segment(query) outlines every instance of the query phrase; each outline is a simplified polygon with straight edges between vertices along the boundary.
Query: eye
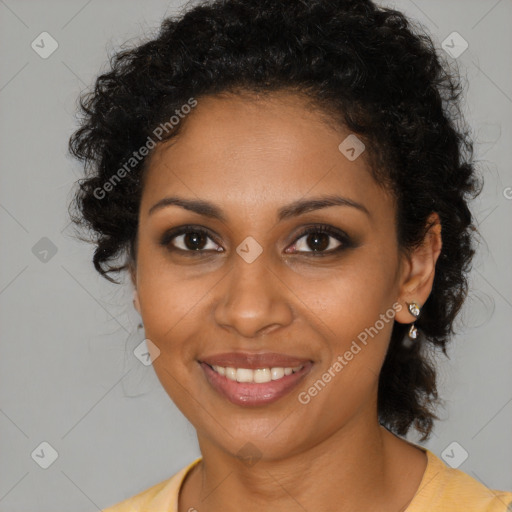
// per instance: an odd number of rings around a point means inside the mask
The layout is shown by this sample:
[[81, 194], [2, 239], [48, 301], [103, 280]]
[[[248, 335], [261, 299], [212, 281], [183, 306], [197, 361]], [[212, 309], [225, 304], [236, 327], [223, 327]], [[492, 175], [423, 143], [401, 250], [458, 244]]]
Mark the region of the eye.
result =
[[176, 250], [193, 255], [198, 255], [206, 251], [222, 252], [222, 248], [213, 241], [214, 237], [210, 232], [202, 228], [191, 226], [181, 226], [165, 233], [162, 238], [160, 244], [171, 250]]
[[[320, 256], [332, 254], [338, 252], [351, 246], [350, 238], [342, 231], [330, 226], [324, 225], [317, 225], [305, 228], [298, 236], [292, 248], [299, 252], [311, 253], [316, 256]], [[309, 246], [312, 250], [306, 250]]]
[[[333, 254], [352, 246], [351, 239], [342, 231], [329, 225], [314, 225], [304, 228], [297, 237], [292, 247], [293, 252], [304, 253], [310, 253], [311, 256], [320, 256]], [[195, 226], [182, 226], [170, 230], [163, 235], [160, 244], [170, 251], [177, 251], [189, 256], [199, 256], [206, 252], [222, 252], [224, 251], [220, 245], [214, 241], [216, 237], [207, 230], [203, 228]], [[309, 246], [312, 250], [306, 250]], [[287, 248], [286, 252], [290, 252]]]

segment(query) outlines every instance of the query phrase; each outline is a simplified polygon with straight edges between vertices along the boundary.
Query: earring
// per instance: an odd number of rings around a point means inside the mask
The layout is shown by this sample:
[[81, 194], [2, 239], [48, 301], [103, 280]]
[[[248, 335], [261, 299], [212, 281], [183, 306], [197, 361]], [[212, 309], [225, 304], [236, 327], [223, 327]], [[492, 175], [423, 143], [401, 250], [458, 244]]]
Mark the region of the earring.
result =
[[[420, 313], [420, 309], [419, 305], [415, 302], [411, 302], [413, 303], [406, 303], [408, 307], [408, 309], [411, 315], [416, 319], [419, 317]], [[411, 340], [415, 340], [418, 336], [418, 332], [416, 327], [415, 326], [414, 322], [413, 322], [410, 328], [408, 335]]]

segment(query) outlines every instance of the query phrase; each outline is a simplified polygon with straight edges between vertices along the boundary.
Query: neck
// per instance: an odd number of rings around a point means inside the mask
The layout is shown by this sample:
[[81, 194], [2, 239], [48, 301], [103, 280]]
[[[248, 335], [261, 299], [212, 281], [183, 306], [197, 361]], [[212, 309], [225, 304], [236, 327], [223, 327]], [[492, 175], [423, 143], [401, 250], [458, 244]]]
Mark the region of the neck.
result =
[[[361, 421], [345, 426], [317, 444], [285, 458], [271, 459], [264, 457], [250, 465], [227, 453], [205, 438], [198, 436], [203, 460], [191, 474], [180, 496], [180, 512], [195, 509], [201, 512], [209, 512], [243, 510], [249, 511], [265, 510], [271, 502], [272, 507], [284, 512], [295, 511], [300, 507], [306, 510], [335, 510], [340, 512], [378, 509], [382, 511], [404, 509], [412, 498], [419, 484], [426, 465], [426, 459], [422, 452], [395, 436], [379, 425], [375, 417], [374, 421]], [[404, 482], [403, 474], [411, 476], [410, 480]]]

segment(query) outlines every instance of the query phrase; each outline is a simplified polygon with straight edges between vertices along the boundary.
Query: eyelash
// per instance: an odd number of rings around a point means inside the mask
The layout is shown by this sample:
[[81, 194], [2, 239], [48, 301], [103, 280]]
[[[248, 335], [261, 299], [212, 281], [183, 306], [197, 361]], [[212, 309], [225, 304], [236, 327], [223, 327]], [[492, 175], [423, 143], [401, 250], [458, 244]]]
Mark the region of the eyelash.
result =
[[[341, 245], [334, 249], [327, 251], [299, 251], [298, 254], [304, 254], [314, 257], [321, 257], [335, 254], [347, 249], [353, 247], [353, 243], [346, 233], [338, 229], [328, 225], [320, 224], [321, 225], [307, 226], [296, 236], [292, 245], [294, 245], [302, 238], [307, 235], [315, 233], [325, 234], [336, 239]], [[189, 233], [195, 233], [207, 236], [218, 245], [220, 245], [215, 236], [209, 231], [203, 228], [190, 225], [180, 226], [165, 232], [161, 239], [160, 244], [168, 250], [174, 252], [180, 252], [187, 256], [195, 257], [204, 255], [204, 253], [217, 252], [210, 250], [185, 250], [171, 246], [171, 241], [178, 236]]]

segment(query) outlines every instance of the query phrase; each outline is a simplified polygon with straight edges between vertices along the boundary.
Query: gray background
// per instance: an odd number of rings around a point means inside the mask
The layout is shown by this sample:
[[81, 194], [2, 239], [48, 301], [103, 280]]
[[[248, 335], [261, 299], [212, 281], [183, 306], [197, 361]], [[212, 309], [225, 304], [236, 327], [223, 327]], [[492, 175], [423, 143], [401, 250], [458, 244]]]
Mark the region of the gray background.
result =
[[[194, 431], [160, 386], [151, 367], [145, 367], [133, 356], [132, 349], [145, 337], [134, 329], [140, 319], [132, 307], [130, 286], [114, 286], [97, 276], [91, 264], [92, 248], [73, 239], [66, 210], [74, 181], [80, 176], [80, 166], [66, 155], [67, 140], [74, 128], [76, 98], [105, 65], [107, 56], [122, 43], [154, 32], [163, 16], [177, 11], [184, 2], [146, 1], [30, 1], [0, 0], [0, 177], [0, 228], [1, 232], [0, 301], [1, 344], [0, 377], [0, 512], [84, 511], [98, 510], [133, 495], [168, 477], [199, 455]], [[440, 359], [440, 392], [446, 403], [431, 440], [425, 445], [439, 455], [455, 440], [470, 454], [460, 468], [492, 488], [512, 489], [512, 371], [511, 333], [512, 329], [512, 229], [511, 114], [512, 110], [511, 1], [404, 0], [392, 3], [426, 26], [439, 43], [455, 30], [470, 44], [468, 50], [455, 60], [468, 82], [466, 111], [478, 143], [477, 152], [486, 180], [485, 190], [473, 207], [484, 240], [477, 254], [471, 280], [471, 293], [460, 320], [459, 333], [450, 350], [451, 360]], [[44, 440], [58, 452], [58, 459], [45, 471], [30, 456]], [[44, 60], [30, 46], [42, 31], [49, 32], [60, 47]]]

